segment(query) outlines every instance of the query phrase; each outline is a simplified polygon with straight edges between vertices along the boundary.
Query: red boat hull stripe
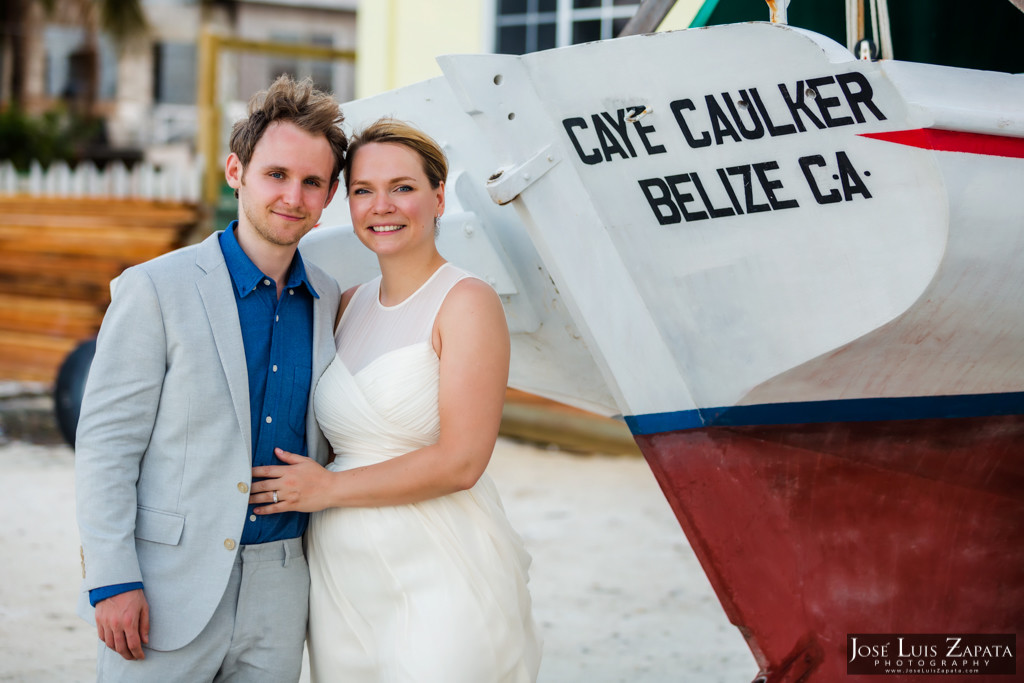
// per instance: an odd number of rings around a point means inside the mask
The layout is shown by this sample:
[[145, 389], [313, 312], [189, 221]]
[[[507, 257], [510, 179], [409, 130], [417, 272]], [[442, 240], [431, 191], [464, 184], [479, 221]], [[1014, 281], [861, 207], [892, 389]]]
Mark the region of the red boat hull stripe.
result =
[[956, 152], [1015, 158], [1024, 158], [1024, 138], [937, 129], [915, 129], [909, 130], [860, 134], [865, 137], [910, 146], [938, 151]]

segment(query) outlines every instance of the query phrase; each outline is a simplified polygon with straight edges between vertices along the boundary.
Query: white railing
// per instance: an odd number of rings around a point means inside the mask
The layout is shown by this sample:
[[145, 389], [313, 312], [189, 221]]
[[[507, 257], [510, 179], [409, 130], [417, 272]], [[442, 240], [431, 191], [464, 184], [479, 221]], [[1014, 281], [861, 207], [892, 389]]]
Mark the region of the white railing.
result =
[[184, 202], [199, 202], [200, 196], [202, 165], [197, 161], [158, 165], [147, 162], [136, 163], [130, 171], [121, 161], [108, 163], [102, 171], [90, 162], [81, 162], [73, 169], [63, 162], [55, 162], [45, 169], [37, 162], [33, 161], [27, 173], [19, 173], [10, 161], [4, 159], [0, 164], [0, 194], [25, 194], [43, 196], [134, 198]]
[[165, 145], [181, 143], [194, 144], [198, 134], [197, 113], [197, 107], [193, 105], [177, 105], [159, 104], [153, 106], [149, 115], [149, 126], [142, 126], [145, 139], [144, 144], [151, 145]]

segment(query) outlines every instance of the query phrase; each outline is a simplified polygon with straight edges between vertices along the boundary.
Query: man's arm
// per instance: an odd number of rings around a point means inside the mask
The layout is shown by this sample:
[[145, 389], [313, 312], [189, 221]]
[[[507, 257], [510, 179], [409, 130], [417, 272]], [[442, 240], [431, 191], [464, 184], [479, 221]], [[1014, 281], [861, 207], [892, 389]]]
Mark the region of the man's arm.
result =
[[[86, 566], [85, 590], [142, 582], [142, 577], [135, 549], [135, 522], [138, 503], [136, 489], [142, 459], [152, 434], [166, 366], [166, 344], [159, 302], [153, 283], [141, 268], [127, 270], [121, 277], [112, 302], [103, 321], [87, 383], [76, 438], [76, 492], [78, 519]], [[95, 614], [100, 638], [128, 659], [141, 657], [141, 643], [148, 641], [149, 608], [141, 590], [130, 590], [98, 602]]]

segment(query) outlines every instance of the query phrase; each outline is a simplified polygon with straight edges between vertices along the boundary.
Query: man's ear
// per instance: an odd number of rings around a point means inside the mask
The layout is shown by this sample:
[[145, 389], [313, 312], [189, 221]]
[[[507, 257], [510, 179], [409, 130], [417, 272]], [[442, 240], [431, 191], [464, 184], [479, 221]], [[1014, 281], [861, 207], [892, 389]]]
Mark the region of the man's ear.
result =
[[244, 173], [244, 169], [239, 158], [235, 153], [230, 153], [227, 159], [225, 167], [225, 178], [229, 186], [236, 190], [241, 186]]
[[339, 179], [335, 179], [332, 184], [326, 199], [325, 202], [324, 207], [328, 206], [332, 200], [335, 194], [339, 187], [340, 183]]

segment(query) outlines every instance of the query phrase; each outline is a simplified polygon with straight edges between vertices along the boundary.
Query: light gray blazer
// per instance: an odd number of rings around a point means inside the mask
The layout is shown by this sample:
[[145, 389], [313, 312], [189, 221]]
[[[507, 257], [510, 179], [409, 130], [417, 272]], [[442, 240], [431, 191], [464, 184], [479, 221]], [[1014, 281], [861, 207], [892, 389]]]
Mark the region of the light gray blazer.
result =
[[[150, 647], [157, 650], [175, 650], [191, 642], [208, 623], [223, 594], [238, 547], [247, 509], [251, 471], [251, 429], [246, 362], [233, 285], [215, 233], [198, 245], [186, 247], [123, 272], [100, 330], [84, 396], [76, 440], [76, 483], [77, 513], [83, 550], [83, 581], [78, 613], [90, 623], [94, 618], [87, 591], [102, 586], [143, 581], [151, 615]], [[325, 463], [329, 447], [314, 418], [312, 397], [317, 380], [335, 355], [333, 328], [341, 296], [336, 281], [306, 260], [307, 277], [320, 297], [314, 300], [312, 383], [306, 421], [308, 456]]]

